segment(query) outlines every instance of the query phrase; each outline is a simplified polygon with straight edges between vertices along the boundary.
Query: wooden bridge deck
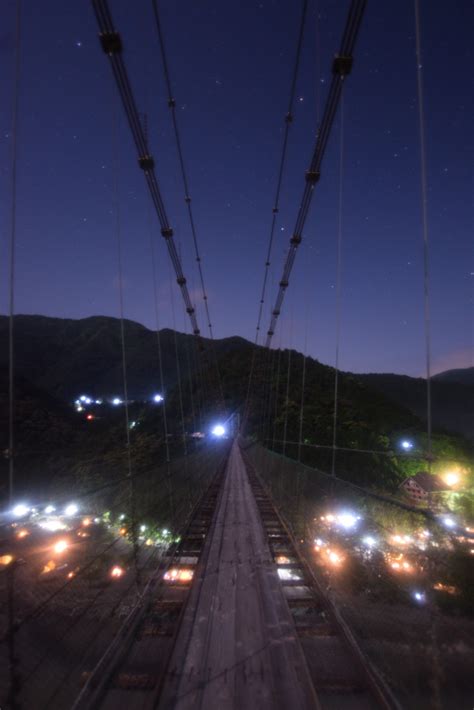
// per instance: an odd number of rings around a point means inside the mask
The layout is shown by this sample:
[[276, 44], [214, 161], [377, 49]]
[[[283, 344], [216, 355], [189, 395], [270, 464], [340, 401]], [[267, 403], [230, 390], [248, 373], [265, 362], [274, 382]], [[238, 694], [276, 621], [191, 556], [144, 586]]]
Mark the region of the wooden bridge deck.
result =
[[199, 575], [194, 583], [175, 645], [161, 694], [159, 708], [215, 710], [240, 709], [314, 708], [318, 705], [304, 656], [270, 551], [239, 447], [234, 443], [226, 470], [222, 493], [202, 558]]

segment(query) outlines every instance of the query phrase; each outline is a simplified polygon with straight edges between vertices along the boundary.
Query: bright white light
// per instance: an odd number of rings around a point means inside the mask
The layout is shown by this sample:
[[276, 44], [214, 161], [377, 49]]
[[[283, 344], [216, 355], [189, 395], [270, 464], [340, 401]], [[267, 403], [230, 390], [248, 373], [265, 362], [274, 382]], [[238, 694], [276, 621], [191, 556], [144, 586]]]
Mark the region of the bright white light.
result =
[[134, 419], [133, 421], [131, 421], [129, 426], [131, 430], [132, 429], [135, 428], [137, 423]]
[[84, 408], [82, 406], [78, 406], [77, 409], [78, 412], [84, 411]]
[[283, 580], [293, 581], [294, 580], [300, 580], [301, 576], [297, 573], [289, 569], [281, 568], [280, 567], [277, 571], [279, 578]]
[[350, 513], [343, 513], [337, 516], [337, 521], [339, 525], [348, 530], [354, 527], [357, 523], [357, 518], [354, 514]]
[[101, 405], [103, 401], [101, 400], [103, 399], [97, 399], [96, 401], [95, 399], [95, 404], [100, 405]]
[[85, 403], [89, 405], [92, 404], [92, 399], [88, 397], [86, 397], [84, 401], [85, 401]]
[[81, 396], [79, 397], [81, 398], [79, 398], [81, 402], [86, 402], [88, 398], [86, 397], [88, 396], [83, 395]]
[[113, 405], [116, 406], [120, 405], [122, 402], [123, 401], [119, 398], [117, 397], [113, 399], [112, 402]]
[[75, 503], [71, 503], [66, 506], [64, 510], [64, 514], [67, 516], [73, 516], [77, 514], [79, 509], [77, 505]]
[[214, 426], [212, 430], [212, 434], [217, 437], [221, 437], [225, 435], [226, 431], [224, 427], [220, 424], [218, 424]]
[[124, 515], [126, 514], [120, 514], [119, 519], [120, 520], [124, 520], [126, 516]]
[[44, 513], [49, 515], [50, 514], [56, 511], [55, 507], [53, 505], [49, 505], [44, 509]]
[[17, 517], [22, 517], [26, 516], [29, 512], [30, 509], [24, 504], [17, 504], [13, 509], [12, 511], [14, 516]]
[[140, 527], [140, 531], [143, 532], [145, 532], [147, 528], [147, 526], [145, 525], [141, 525]]
[[421, 592], [414, 592], [413, 595], [414, 599], [419, 602], [421, 603], [425, 601], [425, 594]]
[[60, 520], [56, 519], [53, 519], [39, 523], [40, 527], [51, 532], [55, 532], [59, 530], [65, 529], [66, 527]]
[[401, 440], [401, 447], [406, 451], [413, 449], [413, 444], [411, 441], [407, 440], [403, 440], [402, 442]]
[[365, 536], [362, 540], [363, 543], [370, 548], [376, 545], [376, 539], [371, 536]]
[[56, 554], [60, 554], [64, 552], [68, 547], [68, 544], [66, 540], [60, 540], [55, 544], [53, 549]]
[[451, 518], [450, 517], [447, 517], [443, 518], [443, 523], [446, 527], [450, 528], [454, 528], [456, 525], [455, 521]]
[[160, 394], [155, 394], [153, 397], [153, 401], [157, 403], [162, 402], [164, 399], [162, 395]]
[[455, 472], [449, 472], [445, 474], [444, 479], [447, 485], [450, 486], [454, 486], [458, 484], [460, 479], [459, 473]]
[[163, 536], [168, 536], [170, 533], [168, 529], [163, 529], [162, 532]]

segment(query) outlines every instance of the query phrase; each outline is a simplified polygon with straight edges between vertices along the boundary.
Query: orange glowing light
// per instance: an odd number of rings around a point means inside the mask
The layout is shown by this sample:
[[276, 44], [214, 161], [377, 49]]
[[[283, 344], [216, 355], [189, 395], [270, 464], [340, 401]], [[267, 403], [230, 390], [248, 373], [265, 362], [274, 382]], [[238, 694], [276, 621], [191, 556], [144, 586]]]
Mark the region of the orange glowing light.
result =
[[324, 553], [328, 562], [333, 566], [340, 566], [344, 560], [344, 556], [337, 551], [330, 548], [325, 548]]
[[117, 579], [123, 576], [125, 572], [123, 568], [117, 565], [111, 569], [110, 574], [112, 578]]
[[12, 555], [6, 554], [7, 555], [0, 556], [0, 565], [5, 566], [7, 566], [12, 563], [14, 558], [13, 557]]
[[50, 560], [44, 567], [42, 571], [42, 574], [46, 574], [52, 572], [56, 567], [56, 563], [52, 560]]
[[54, 545], [53, 549], [56, 554], [61, 554], [67, 550], [68, 546], [69, 546], [67, 541], [65, 540], [60, 540]]
[[127, 529], [125, 528], [120, 528], [119, 533], [120, 535], [125, 536], [127, 533]]
[[67, 574], [68, 579], [72, 579], [75, 575], [75, 572], [72, 571]]
[[285, 564], [289, 564], [290, 561], [288, 557], [281, 555], [279, 556], [277, 556], [276, 561], [277, 564], [281, 565]]
[[192, 580], [194, 574], [193, 570], [187, 569], [182, 569], [172, 568], [165, 573], [164, 578], [167, 581], [188, 582]]
[[87, 527], [91, 525], [91, 518], [87, 517], [82, 520], [82, 525], [85, 527]]
[[30, 532], [24, 528], [17, 533], [17, 537], [20, 539], [22, 539], [30, 535]]
[[453, 595], [457, 594], [457, 588], [451, 585], [448, 585], [441, 582], [437, 582], [437, 583], [433, 585], [433, 589], [440, 591], [444, 591], [445, 592]]
[[408, 561], [404, 558], [403, 553], [395, 555], [388, 553], [386, 556], [387, 563], [392, 569], [398, 572], [406, 573], [410, 573], [414, 571], [414, 566]]

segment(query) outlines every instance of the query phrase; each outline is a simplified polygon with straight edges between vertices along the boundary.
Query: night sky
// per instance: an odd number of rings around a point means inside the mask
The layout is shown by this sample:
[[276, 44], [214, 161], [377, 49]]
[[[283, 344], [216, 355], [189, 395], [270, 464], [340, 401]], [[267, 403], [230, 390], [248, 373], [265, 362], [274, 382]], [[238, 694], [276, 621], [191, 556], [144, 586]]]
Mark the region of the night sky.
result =
[[[79, 318], [94, 314], [119, 315], [115, 217], [113, 211], [114, 156], [112, 135], [115, 115], [119, 117], [119, 184], [124, 252], [125, 316], [153, 328], [155, 324], [150, 253], [150, 227], [157, 242], [160, 325], [188, 329], [179, 292], [173, 277], [175, 318], [170, 305], [170, 265], [148, 195], [108, 61], [99, 46], [96, 21], [90, 3], [80, 0], [23, 1], [19, 124], [16, 312]], [[241, 335], [253, 341], [301, 8], [300, 1], [162, 0], [160, 7], [215, 336]], [[413, 1], [369, 2], [345, 92], [341, 368], [358, 372], [387, 371], [424, 375], [422, 243], [414, 16]], [[472, 14], [468, 0], [446, 3], [421, 0], [427, 148], [429, 234], [431, 251], [433, 371], [473, 364], [472, 115]], [[339, 122], [337, 118], [273, 344], [303, 350], [307, 331], [307, 352], [327, 364], [334, 363], [336, 245], [338, 216]], [[158, 179], [197, 309], [203, 335], [206, 330], [152, 11], [151, 1], [114, 0], [110, 6], [116, 29], [122, 34], [125, 60], [139, 110], [147, 112], [150, 141]], [[313, 146], [318, 117], [328, 89], [332, 56], [338, 49], [349, 2], [310, 1], [292, 129], [263, 327], [266, 331]], [[7, 267], [11, 185], [10, 172], [15, 10], [13, 0], [4, 0], [0, 41], [0, 230], [0, 311], [7, 312]]]

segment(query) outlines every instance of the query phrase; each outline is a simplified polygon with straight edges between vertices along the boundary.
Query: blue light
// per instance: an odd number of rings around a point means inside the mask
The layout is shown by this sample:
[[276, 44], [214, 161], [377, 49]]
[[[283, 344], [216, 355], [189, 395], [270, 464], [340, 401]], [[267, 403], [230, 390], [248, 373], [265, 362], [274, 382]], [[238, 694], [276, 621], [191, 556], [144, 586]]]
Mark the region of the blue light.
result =
[[427, 600], [426, 599], [425, 593], [417, 591], [416, 590], [413, 594], [414, 599], [419, 603], [423, 603]]
[[226, 433], [226, 430], [224, 426], [220, 424], [216, 424], [211, 431], [211, 433], [215, 436], [219, 438], [223, 437]]

